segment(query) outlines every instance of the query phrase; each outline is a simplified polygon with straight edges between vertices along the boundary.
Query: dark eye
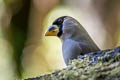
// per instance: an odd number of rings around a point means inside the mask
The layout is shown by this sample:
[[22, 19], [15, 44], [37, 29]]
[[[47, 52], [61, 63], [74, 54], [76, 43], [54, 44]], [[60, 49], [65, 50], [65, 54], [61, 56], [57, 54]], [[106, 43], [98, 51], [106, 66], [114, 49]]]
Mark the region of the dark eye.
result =
[[61, 19], [59, 19], [58, 22], [60, 24], [64, 21]]
[[52, 23], [55, 25], [61, 25], [63, 23], [64, 19], [64, 17], [61, 17], [57, 19]]

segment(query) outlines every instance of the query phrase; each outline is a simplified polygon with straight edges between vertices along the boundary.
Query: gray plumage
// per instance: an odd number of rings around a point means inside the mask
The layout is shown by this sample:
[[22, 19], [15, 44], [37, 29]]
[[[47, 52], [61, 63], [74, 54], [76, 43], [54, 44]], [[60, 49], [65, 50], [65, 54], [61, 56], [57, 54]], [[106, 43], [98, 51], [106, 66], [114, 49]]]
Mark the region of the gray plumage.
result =
[[78, 55], [83, 55], [87, 53], [95, 51], [99, 51], [100, 50], [90, 37], [87, 32], [78, 21], [71, 17], [67, 17], [64, 19], [63, 26], [62, 30], [63, 32], [61, 37], [60, 37], [62, 41], [62, 50], [65, 63], [68, 65], [69, 60], [76, 59]]
[[45, 35], [48, 36], [57, 36], [61, 39], [62, 43], [62, 51], [64, 60], [67, 66], [69, 61], [69, 60], [76, 59], [79, 55], [83, 55], [88, 53], [98, 51], [100, 50], [88, 34], [87, 32], [77, 20], [71, 17], [67, 16], [64, 16], [60, 17], [53, 22], [52, 26], [49, 27], [48, 30]]

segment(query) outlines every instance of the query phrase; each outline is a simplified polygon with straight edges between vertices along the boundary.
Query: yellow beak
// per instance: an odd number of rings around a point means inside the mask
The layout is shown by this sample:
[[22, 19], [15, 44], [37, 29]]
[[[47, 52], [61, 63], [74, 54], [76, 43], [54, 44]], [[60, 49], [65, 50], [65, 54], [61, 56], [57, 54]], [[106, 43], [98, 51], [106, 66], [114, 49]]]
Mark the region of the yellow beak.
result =
[[57, 35], [59, 31], [58, 27], [56, 25], [52, 25], [52, 27], [51, 25], [45, 33], [45, 36], [57, 36]]

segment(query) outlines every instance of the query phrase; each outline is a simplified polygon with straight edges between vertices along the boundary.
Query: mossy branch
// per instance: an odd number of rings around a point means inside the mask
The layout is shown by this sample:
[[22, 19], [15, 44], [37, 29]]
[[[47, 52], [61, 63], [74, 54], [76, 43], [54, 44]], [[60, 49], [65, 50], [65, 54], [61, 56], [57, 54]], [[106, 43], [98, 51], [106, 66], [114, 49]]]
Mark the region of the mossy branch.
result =
[[112, 49], [104, 50], [96, 52], [88, 53], [88, 54], [83, 56], [79, 56], [79, 58], [72, 61], [72, 63], [66, 68], [62, 70], [57, 71], [51, 74], [49, 74], [42, 76], [34, 78], [24, 79], [27, 80], [120, 80], [120, 47], [116, 47], [118, 48]]

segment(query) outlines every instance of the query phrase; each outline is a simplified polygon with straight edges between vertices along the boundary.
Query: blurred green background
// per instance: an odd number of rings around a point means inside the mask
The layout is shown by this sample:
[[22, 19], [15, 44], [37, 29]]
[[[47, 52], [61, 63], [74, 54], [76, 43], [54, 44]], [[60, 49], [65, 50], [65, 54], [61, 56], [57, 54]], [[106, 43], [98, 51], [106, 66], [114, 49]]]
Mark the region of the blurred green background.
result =
[[61, 41], [56, 37], [45, 37], [44, 34], [45, 30], [50, 26], [55, 19], [61, 16], [71, 16], [77, 19], [84, 27], [98, 46], [102, 49], [114, 48], [115, 46], [119, 46], [120, 44], [120, 0], [0, 0], [0, 80], [19, 80], [24, 78], [28, 78], [38, 76], [45, 74], [50, 73], [56, 70], [64, 68], [66, 66], [63, 60], [61, 46]]

